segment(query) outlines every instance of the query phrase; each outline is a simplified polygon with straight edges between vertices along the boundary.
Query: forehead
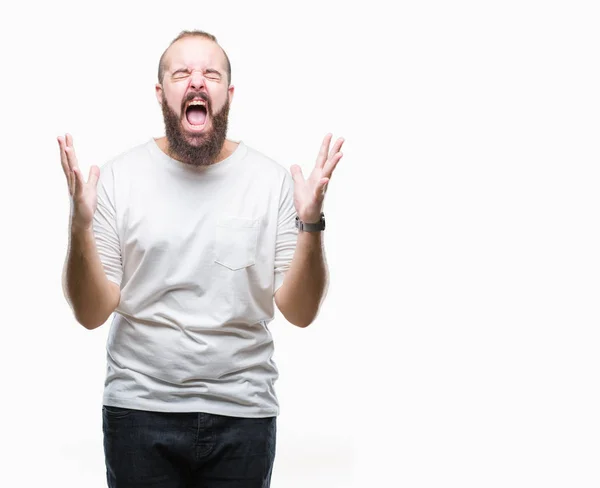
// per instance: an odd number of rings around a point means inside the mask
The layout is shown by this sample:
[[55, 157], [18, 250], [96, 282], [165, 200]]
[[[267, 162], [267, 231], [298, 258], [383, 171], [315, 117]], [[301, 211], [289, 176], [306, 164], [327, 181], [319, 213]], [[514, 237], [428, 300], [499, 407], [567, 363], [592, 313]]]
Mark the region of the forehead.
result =
[[189, 67], [201, 67], [212, 66], [225, 68], [226, 64], [224, 53], [216, 43], [208, 39], [197, 37], [188, 37], [179, 40], [169, 47], [165, 57], [167, 69], [174, 67], [184, 66]]

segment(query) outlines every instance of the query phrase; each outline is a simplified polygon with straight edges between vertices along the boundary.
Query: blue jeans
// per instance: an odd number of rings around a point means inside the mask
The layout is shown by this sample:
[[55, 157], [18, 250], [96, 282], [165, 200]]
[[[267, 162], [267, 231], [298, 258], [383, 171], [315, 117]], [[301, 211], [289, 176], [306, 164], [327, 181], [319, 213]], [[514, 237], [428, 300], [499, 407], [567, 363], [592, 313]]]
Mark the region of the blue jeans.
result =
[[108, 486], [112, 488], [140, 488], [144, 487], [173, 488], [269, 488], [275, 454], [276, 438], [276, 417], [260, 418], [241, 418], [202, 413], [164, 413], [103, 406], [103, 423], [104, 447]]

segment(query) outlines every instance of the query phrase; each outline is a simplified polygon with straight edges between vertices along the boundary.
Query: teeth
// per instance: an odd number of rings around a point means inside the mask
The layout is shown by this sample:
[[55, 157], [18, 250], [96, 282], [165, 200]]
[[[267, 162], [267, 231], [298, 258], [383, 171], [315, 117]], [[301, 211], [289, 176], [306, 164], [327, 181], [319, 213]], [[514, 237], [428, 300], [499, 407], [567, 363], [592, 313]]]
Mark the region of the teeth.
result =
[[197, 105], [201, 106], [205, 106], [205, 102], [200, 100], [192, 100], [188, 105], [188, 106]]

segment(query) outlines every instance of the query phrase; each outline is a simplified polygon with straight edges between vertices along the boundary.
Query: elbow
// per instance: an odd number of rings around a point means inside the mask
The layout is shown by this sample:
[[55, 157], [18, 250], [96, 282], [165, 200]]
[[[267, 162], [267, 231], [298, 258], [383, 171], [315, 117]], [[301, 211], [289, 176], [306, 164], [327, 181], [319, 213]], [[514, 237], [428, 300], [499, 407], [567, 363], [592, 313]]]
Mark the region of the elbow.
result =
[[292, 324], [300, 328], [306, 328], [314, 322], [311, 320], [309, 321], [300, 321], [292, 322]]
[[322, 300], [318, 301], [310, 297], [295, 297], [285, 290], [285, 283], [282, 288], [275, 293], [275, 303], [282, 314], [286, 321], [295, 326], [301, 328], [306, 328], [314, 322], [318, 314]]
[[99, 327], [105, 323], [103, 322], [92, 322], [92, 323], [85, 324], [87, 325], [81, 324], [88, 330], [93, 330]]
[[88, 330], [93, 330], [103, 325], [115, 311], [120, 301], [120, 291], [117, 285], [110, 285], [107, 295], [100, 293], [94, 299], [83, 300], [82, 297], [74, 297], [66, 293], [68, 302], [73, 312], [74, 317], [78, 323]]
[[88, 330], [93, 330], [103, 325], [107, 321], [111, 314], [113, 310], [101, 310], [97, 308], [89, 308], [85, 310], [74, 310], [74, 316], [77, 322], [81, 325]]
[[92, 317], [86, 317], [79, 315], [75, 314], [75, 318], [78, 323], [88, 330], [94, 330], [102, 325], [107, 321], [98, 318]]
[[313, 323], [318, 313], [312, 313], [310, 314], [298, 314], [291, 316], [285, 316], [286, 320], [296, 327], [302, 328], [306, 328]]

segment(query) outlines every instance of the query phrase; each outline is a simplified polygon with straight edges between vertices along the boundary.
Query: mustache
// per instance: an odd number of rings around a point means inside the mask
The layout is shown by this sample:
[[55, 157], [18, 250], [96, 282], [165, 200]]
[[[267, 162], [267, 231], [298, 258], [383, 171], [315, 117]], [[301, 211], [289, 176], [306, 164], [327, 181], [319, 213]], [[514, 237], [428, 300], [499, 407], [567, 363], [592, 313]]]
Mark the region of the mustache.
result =
[[203, 92], [189, 92], [182, 101], [182, 113], [185, 109], [185, 105], [190, 101], [194, 99], [200, 98], [205, 102], [207, 111], [210, 115], [211, 111], [211, 107], [209, 99], [207, 94]]

